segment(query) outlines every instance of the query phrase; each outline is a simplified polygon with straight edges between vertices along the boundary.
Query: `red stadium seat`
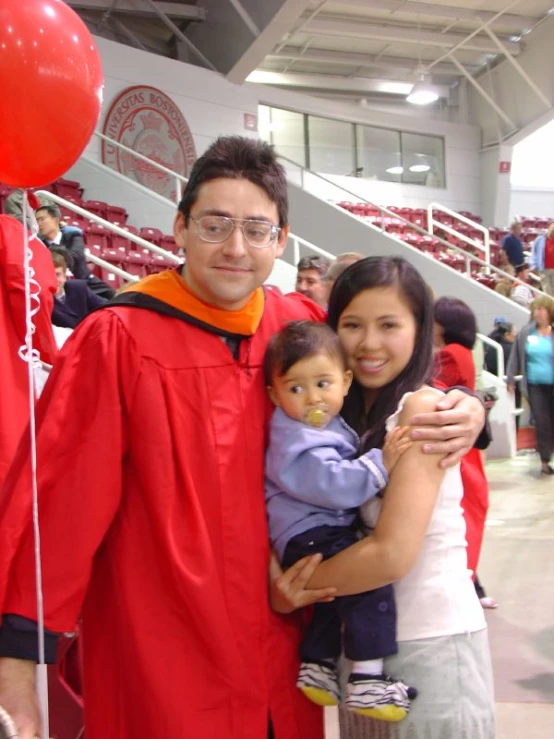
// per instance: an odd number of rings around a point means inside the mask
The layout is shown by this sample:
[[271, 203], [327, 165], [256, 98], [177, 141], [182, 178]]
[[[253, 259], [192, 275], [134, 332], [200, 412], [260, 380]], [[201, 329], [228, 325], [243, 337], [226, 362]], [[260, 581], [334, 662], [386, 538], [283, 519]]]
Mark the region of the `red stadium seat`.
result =
[[119, 206], [108, 205], [107, 210], [106, 219], [111, 223], [113, 223], [122, 227], [126, 224], [128, 217], [128, 213], [123, 207]]
[[147, 269], [151, 261], [149, 255], [136, 251], [129, 251], [126, 256], [125, 269], [129, 273], [140, 278], [147, 276]]
[[87, 200], [83, 202], [83, 208], [100, 217], [106, 219], [108, 207], [109, 207], [107, 203], [102, 201], [91, 200]]
[[139, 236], [144, 239], [158, 246], [159, 246], [163, 237], [163, 233], [160, 229], [152, 227], [142, 227], [139, 232]]
[[111, 232], [103, 226], [99, 224], [91, 223], [85, 230], [87, 248], [92, 248], [92, 246], [99, 247], [102, 253], [103, 252], [111, 247]]

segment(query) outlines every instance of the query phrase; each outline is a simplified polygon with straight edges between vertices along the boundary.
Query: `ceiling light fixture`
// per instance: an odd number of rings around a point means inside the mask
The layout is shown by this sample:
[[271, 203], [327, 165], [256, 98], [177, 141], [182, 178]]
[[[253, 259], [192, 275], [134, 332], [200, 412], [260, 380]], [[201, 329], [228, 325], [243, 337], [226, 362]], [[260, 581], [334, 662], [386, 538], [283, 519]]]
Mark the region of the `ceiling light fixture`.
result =
[[415, 164], [409, 167], [409, 171], [413, 173], [424, 173], [430, 171], [431, 168], [429, 164], [421, 163], [419, 164]]
[[404, 170], [403, 166], [393, 166], [386, 169], [386, 172], [390, 174], [397, 175], [403, 174]]
[[437, 90], [426, 78], [424, 74], [421, 74], [419, 81], [415, 83], [411, 91], [406, 99], [409, 103], [417, 105], [426, 105], [435, 102], [440, 98]]

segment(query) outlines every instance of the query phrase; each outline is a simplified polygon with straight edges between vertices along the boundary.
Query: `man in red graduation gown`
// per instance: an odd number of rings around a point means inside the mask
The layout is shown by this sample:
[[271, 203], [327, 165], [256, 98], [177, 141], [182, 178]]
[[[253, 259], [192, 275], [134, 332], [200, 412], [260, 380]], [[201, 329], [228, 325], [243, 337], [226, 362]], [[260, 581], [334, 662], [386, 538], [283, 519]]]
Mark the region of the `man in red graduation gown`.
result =
[[[268, 604], [269, 549], [263, 495], [264, 446], [270, 407], [266, 398], [262, 366], [267, 341], [288, 319], [322, 319], [322, 310], [302, 295], [282, 296], [261, 287], [284, 248], [288, 235], [286, 179], [269, 145], [232, 136], [217, 140], [194, 166], [175, 223], [175, 237], [186, 253], [186, 268], [152, 276], [88, 318], [78, 328], [64, 348], [38, 406], [38, 463], [47, 651], [52, 655], [56, 634], [72, 630], [82, 613], [86, 739], [323, 739], [321, 714], [295, 687], [301, 629], [296, 613], [282, 618], [271, 611]], [[37, 729], [34, 690], [36, 615], [32, 534], [28, 511], [29, 487], [26, 450], [22, 448], [0, 498], [0, 562], [12, 561], [0, 581], [3, 616], [0, 640], [0, 703], [14, 716], [22, 739], [31, 739]], [[465, 437], [454, 445], [470, 445], [481, 421], [476, 399], [464, 398], [460, 409], [440, 414], [466, 425]], [[302, 591], [302, 579], [290, 583], [291, 599], [299, 588], [302, 603], [314, 602], [329, 592]]]

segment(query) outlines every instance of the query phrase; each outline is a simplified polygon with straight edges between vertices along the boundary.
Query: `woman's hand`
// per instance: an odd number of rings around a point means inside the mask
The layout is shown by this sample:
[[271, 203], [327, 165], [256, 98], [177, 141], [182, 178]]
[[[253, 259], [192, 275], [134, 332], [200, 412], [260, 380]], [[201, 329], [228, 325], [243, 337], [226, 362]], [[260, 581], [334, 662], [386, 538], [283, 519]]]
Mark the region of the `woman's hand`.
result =
[[430, 413], [419, 414], [413, 417], [411, 422], [412, 426], [416, 426], [411, 433], [411, 439], [432, 442], [424, 444], [422, 452], [430, 454], [447, 455], [439, 462], [442, 468], [451, 467], [459, 463], [461, 459], [473, 446], [485, 423], [485, 410], [483, 405], [477, 397], [469, 395], [459, 390], [451, 390], [437, 404], [437, 411]]
[[270, 585], [270, 603], [273, 610], [279, 613], [286, 614], [302, 607], [316, 603], [332, 602], [338, 589], [331, 587], [316, 589], [306, 589], [306, 585], [322, 560], [322, 554], [316, 554], [302, 558], [285, 571], [283, 571], [276, 555], [272, 551], [270, 559], [269, 575]]

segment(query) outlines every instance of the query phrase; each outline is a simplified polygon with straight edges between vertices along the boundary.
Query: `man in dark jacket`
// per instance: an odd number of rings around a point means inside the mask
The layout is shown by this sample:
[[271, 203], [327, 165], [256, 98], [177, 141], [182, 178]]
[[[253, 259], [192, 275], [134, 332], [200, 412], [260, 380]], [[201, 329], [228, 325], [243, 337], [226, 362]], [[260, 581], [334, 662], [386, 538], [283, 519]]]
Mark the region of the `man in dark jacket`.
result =
[[85, 280], [77, 279], [67, 280], [66, 273], [68, 265], [67, 256], [60, 247], [54, 247], [51, 251], [58, 287], [54, 300], [52, 315], [52, 323], [56, 326], [68, 328], [74, 328], [93, 310], [105, 304], [108, 301], [92, 291]]
[[501, 246], [505, 252], [509, 262], [513, 267], [517, 267], [526, 261], [522, 242], [520, 238], [522, 230], [522, 223], [515, 221], [511, 224], [510, 233], [503, 238]]
[[86, 280], [90, 289], [102, 297], [109, 299], [115, 295], [115, 291], [104, 282], [91, 273], [86, 262], [85, 247], [82, 230], [72, 226], [60, 226], [60, 212], [57, 206], [48, 205], [38, 208], [35, 213], [39, 229], [39, 236], [45, 245], [50, 249], [54, 246], [61, 246], [66, 248], [71, 256], [73, 261], [72, 271], [75, 278], [81, 280]]

